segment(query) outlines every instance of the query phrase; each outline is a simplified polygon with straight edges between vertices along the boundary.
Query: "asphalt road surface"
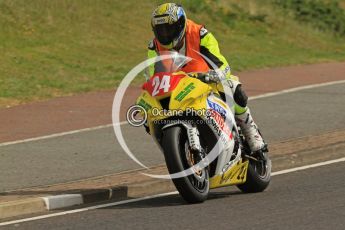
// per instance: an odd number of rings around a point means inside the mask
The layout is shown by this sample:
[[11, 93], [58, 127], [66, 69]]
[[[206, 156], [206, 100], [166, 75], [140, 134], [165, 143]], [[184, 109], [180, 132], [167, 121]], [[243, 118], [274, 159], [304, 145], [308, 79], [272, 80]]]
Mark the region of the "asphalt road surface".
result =
[[345, 182], [344, 177], [345, 163], [342, 162], [315, 168], [274, 176], [268, 189], [264, 193], [250, 194], [242, 194], [235, 188], [225, 188], [214, 190], [207, 201], [201, 204], [191, 205], [186, 204], [178, 195], [174, 195], [100, 209], [44, 219], [6, 226], [3, 229], [24, 229], [28, 230], [53, 229], [261, 229], [265, 230], [272, 229], [294, 229], [313, 230], [322, 229], [343, 230], [345, 225]]
[[[25, 187], [51, 184], [113, 173], [132, 169], [139, 168], [124, 152], [116, 141], [112, 128], [105, 128], [101, 129], [54, 138], [18, 144], [0, 147], [0, 166], [1, 170], [0, 179], [0, 192]], [[345, 129], [345, 84], [337, 84], [270, 97], [250, 101], [250, 108], [266, 139], [269, 143], [307, 135], [318, 134], [337, 129]], [[144, 132], [143, 128], [135, 128], [124, 124], [123, 129], [125, 139], [133, 153], [145, 164], [149, 166], [163, 163], [163, 157], [149, 136]]]

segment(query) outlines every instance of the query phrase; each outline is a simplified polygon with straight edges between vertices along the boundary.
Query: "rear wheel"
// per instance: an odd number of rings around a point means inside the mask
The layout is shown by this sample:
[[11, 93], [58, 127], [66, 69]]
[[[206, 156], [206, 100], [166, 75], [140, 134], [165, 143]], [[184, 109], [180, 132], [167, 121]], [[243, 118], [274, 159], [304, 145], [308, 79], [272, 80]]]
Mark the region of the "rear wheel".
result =
[[[165, 159], [168, 170], [170, 174], [177, 173], [189, 168], [194, 164], [198, 163], [197, 154], [192, 152], [189, 147], [187, 134], [184, 128], [178, 126], [174, 126], [164, 131], [162, 143]], [[209, 174], [207, 168], [196, 171], [191, 175], [179, 178], [173, 179], [173, 182], [176, 188], [179, 192], [183, 199], [190, 203], [197, 203], [205, 201], [207, 199], [209, 191]]]
[[271, 161], [269, 158], [267, 153], [263, 153], [259, 156], [253, 157], [256, 159], [249, 159], [249, 164], [247, 174], [247, 178], [245, 183], [237, 186], [241, 191], [248, 193], [262, 192], [263, 191], [267, 188], [270, 182], [271, 174]]

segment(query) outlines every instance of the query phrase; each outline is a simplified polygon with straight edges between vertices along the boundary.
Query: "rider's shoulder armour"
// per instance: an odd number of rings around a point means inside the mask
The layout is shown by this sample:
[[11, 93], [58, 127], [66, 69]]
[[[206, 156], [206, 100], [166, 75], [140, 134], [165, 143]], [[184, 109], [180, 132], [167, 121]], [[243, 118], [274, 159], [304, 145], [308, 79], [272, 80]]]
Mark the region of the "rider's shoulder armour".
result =
[[153, 39], [151, 39], [148, 44], [148, 49], [152, 50], [156, 50], [156, 48], [155, 43]]
[[201, 39], [207, 35], [209, 33], [207, 29], [203, 26], [200, 30], [200, 37]]

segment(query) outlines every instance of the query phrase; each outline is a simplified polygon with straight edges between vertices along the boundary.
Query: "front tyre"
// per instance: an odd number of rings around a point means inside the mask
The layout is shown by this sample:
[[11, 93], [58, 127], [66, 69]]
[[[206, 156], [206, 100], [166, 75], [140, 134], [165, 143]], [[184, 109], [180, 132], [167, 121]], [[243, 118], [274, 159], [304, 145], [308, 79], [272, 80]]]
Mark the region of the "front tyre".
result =
[[[179, 126], [174, 126], [165, 130], [163, 136], [162, 145], [164, 153], [166, 163], [168, 170], [170, 174], [177, 173], [189, 168], [191, 166], [187, 159], [188, 154], [192, 154], [190, 151], [189, 147], [187, 134], [185, 129]], [[174, 184], [176, 188], [179, 192], [183, 199], [189, 203], [199, 203], [204, 201], [207, 199], [209, 191], [209, 174], [207, 168], [205, 168], [191, 175], [179, 178], [172, 179]]]
[[265, 159], [260, 158], [262, 159], [257, 160], [249, 159], [249, 164], [247, 174], [247, 178], [245, 183], [237, 186], [241, 191], [248, 193], [252, 193], [261, 192], [265, 190], [268, 186], [270, 182], [271, 174], [271, 161], [268, 157], [267, 153], [262, 153], [265, 154]]

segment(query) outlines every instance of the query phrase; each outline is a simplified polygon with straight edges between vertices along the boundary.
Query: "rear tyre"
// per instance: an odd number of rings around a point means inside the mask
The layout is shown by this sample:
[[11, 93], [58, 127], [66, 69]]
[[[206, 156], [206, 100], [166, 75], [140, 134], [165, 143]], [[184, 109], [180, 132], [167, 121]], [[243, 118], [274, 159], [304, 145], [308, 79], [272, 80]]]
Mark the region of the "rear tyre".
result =
[[[190, 166], [187, 160], [188, 148], [188, 138], [186, 132], [184, 128], [177, 126], [172, 127], [164, 131], [162, 143], [165, 159], [168, 170], [170, 174], [177, 173], [189, 168]], [[197, 173], [187, 176], [179, 178], [173, 179], [173, 182], [176, 188], [179, 192], [183, 199], [189, 203], [199, 203], [204, 201], [207, 199], [209, 191], [209, 174], [207, 168], [204, 168]]]
[[262, 153], [265, 154], [265, 159], [261, 159], [258, 161], [254, 161], [256, 160], [249, 159], [249, 164], [247, 174], [247, 178], [245, 183], [237, 186], [242, 192], [249, 193], [263, 192], [268, 186], [270, 182], [271, 174], [271, 160], [268, 158], [267, 153]]

